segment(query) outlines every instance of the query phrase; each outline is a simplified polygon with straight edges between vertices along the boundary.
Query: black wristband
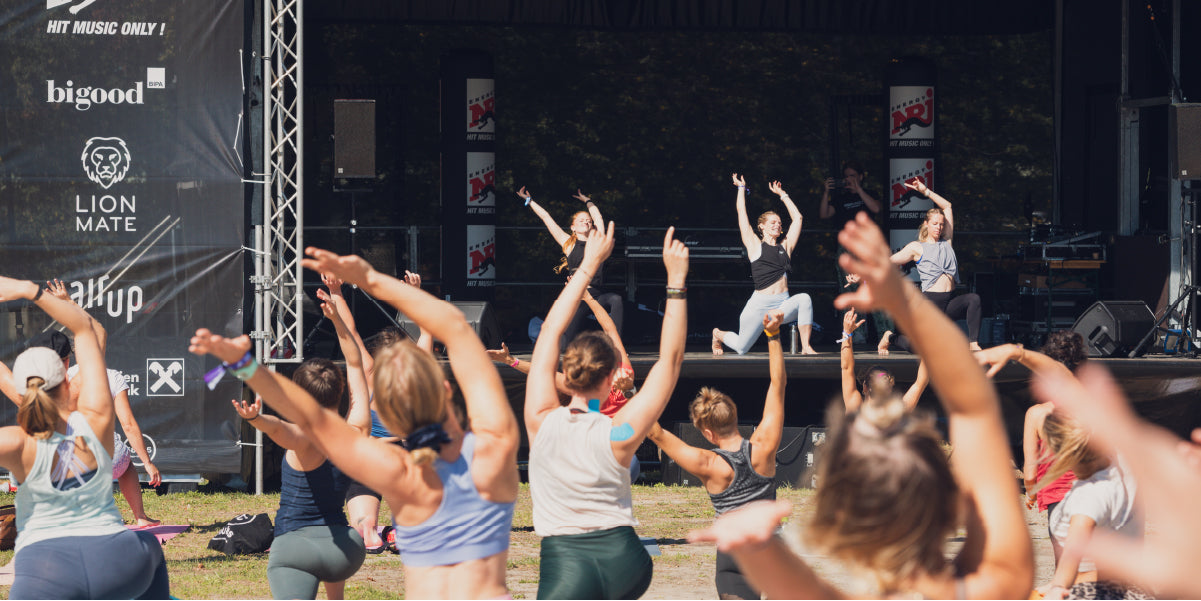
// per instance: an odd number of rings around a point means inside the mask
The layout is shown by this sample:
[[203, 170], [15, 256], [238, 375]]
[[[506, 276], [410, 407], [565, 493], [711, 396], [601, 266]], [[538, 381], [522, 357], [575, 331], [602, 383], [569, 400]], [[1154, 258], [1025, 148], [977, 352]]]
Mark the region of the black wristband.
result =
[[34, 302], [38, 301], [42, 296], [44, 291], [43, 287], [42, 287], [31, 280], [31, 283], [35, 283], [37, 286], [37, 292], [31, 300]]

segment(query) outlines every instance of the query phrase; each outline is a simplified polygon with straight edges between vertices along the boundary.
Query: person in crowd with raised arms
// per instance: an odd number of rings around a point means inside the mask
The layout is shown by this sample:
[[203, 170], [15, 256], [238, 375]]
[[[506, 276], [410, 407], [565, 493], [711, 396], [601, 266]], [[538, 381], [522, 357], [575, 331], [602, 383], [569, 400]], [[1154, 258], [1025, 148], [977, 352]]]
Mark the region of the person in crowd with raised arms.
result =
[[463, 395], [472, 431], [465, 432], [453, 411], [451, 387], [435, 358], [407, 340], [378, 351], [374, 363], [374, 404], [384, 425], [401, 440], [396, 445], [363, 435], [334, 412], [319, 405], [308, 393], [284, 377], [257, 367], [249, 353], [249, 337], [228, 339], [201, 328], [192, 339], [189, 351], [218, 357], [264, 399], [265, 403], [319, 444], [337, 468], [370, 489], [380, 492], [392, 511], [398, 547], [405, 567], [406, 596], [417, 598], [495, 598], [507, 595], [505, 573], [513, 509], [519, 486], [516, 457], [521, 436], [500, 379], [474, 331], [458, 308], [396, 278], [380, 273], [359, 256], [341, 256], [309, 246], [303, 267], [332, 275], [397, 308], [447, 346], [450, 367]]
[[[915, 349], [927, 362], [931, 381], [946, 412], [955, 461], [950, 463], [931, 419], [906, 412], [897, 397], [877, 403], [876, 399], [831, 425], [819, 471], [814, 513], [805, 533], [814, 549], [863, 568], [874, 576], [877, 597], [913, 594], [927, 598], [962, 599], [1026, 598], [1033, 579], [1033, 552], [1012, 471], [1008, 442], [997, 394], [968, 350], [967, 340], [953, 322], [906, 280], [891, 263], [889, 249], [878, 227], [862, 213], [839, 234], [839, 241], [849, 252], [839, 260], [845, 269], [862, 276], [859, 290], [836, 298], [836, 308], [884, 309], [912, 336]], [[722, 516], [709, 528], [690, 533], [689, 540], [715, 542], [720, 551], [732, 554], [750, 583], [771, 598], [838, 598], [847, 594], [823, 579], [773, 535], [781, 519], [792, 511], [788, 503], [761, 501]], [[950, 563], [943, 554], [946, 540], [960, 522], [966, 525], [964, 547]], [[831, 411], [836, 421], [842, 411]]]
[[[523, 185], [517, 193], [542, 221], [556, 243], [562, 250], [564, 255], [559, 265], [554, 269], [557, 274], [566, 270], [568, 276], [574, 274], [580, 266], [583, 259], [585, 250], [591, 237], [605, 231], [606, 226], [601, 213], [590, 197], [578, 190], [574, 198], [584, 203], [587, 210], [577, 212], [573, 214], [569, 232], [565, 232], [554, 220], [546, 210], [533, 200], [532, 196]], [[607, 310], [612, 319], [619, 335], [622, 330], [624, 306], [622, 297], [618, 294], [601, 290], [601, 269], [599, 268], [589, 276], [588, 292]], [[582, 327], [586, 314], [581, 308], [575, 312], [565, 334], [563, 342], [564, 347]]]
[[[738, 429], [738, 416], [736, 404], [729, 396], [709, 387], [703, 387], [691, 404], [689, 413], [693, 424], [716, 449], [709, 450], [693, 447], [655, 424], [648, 437], [667, 455], [683, 469], [699, 478], [707, 491], [718, 516], [757, 500], [774, 500], [776, 496], [776, 455], [783, 433], [785, 387], [787, 382], [782, 345], [779, 334], [784, 312], [777, 309], [764, 316], [763, 327], [768, 339], [770, 384], [765, 397], [762, 418], [749, 440], [742, 437]], [[732, 557], [718, 550], [716, 559], [715, 582], [719, 599], [760, 599], [760, 592], [748, 584]]]
[[152, 533], [127, 529], [115, 504], [109, 475], [112, 471], [114, 410], [103, 354], [93, 319], [77, 305], [48, 294], [35, 282], [0, 277], [0, 301], [29, 300], [73, 333], [79, 369], [78, 379], [79, 396], [72, 402], [63, 362], [55, 351], [37, 346], [19, 354], [12, 369], [15, 386], [22, 399], [15, 426], [0, 428], [0, 466], [10, 471], [18, 482], [16, 523], [18, 532], [14, 562], [15, 578], [8, 595], [12, 599], [167, 599], [170, 581], [161, 547]]
[[[1023, 482], [1028, 496], [1027, 507], [1033, 507], [1036, 503], [1039, 511], [1046, 511], [1049, 518], [1075, 482], [1075, 474], [1069, 469], [1052, 482], [1045, 482], [1039, 487], [1054, 459], [1047, 445], [1043, 424], [1054, 408], [1053, 402], [1034, 403], [1025, 413], [1023, 428]], [[1020, 344], [1004, 344], [977, 352], [977, 360], [988, 369], [987, 376], [992, 377], [1011, 361], [1020, 363], [1037, 374], [1051, 372], [1069, 376], [1088, 359], [1082, 336], [1067, 329], [1050, 333], [1040, 352], [1026, 349]], [[1055, 536], [1048, 519], [1048, 530], [1056, 565], [1064, 550]]]
[[[892, 256], [891, 260], [896, 265], [901, 266], [916, 261], [922, 293], [953, 320], [966, 319], [970, 349], [981, 350], [978, 342], [982, 316], [980, 298], [975, 292], [954, 296], [955, 287], [960, 281], [957, 257], [952, 245], [954, 221], [951, 203], [927, 187], [919, 177], [903, 185], [928, 197], [937, 207], [928, 210], [919, 231], [918, 239], [908, 244]], [[909, 350], [909, 340], [902, 335], [894, 342], [904, 350]], [[883, 344], [881, 349], [888, 350]]]
[[[840, 340], [840, 350], [842, 395], [847, 414], [856, 411], [866, 402], [873, 398], [882, 400], [893, 396], [895, 389], [895, 378], [891, 371], [879, 366], [871, 366], [860, 382], [856, 377], [853, 345], [853, 332], [864, 323], [851, 308], [843, 316], [843, 334]], [[906, 411], [914, 410], [929, 381], [928, 372], [924, 359], [919, 365], [915, 381], [902, 396], [903, 405]]]
[[751, 226], [746, 209], [746, 185], [743, 177], [736, 173], [731, 177], [737, 189], [736, 204], [741, 239], [748, 253], [755, 290], [741, 312], [738, 332], [723, 331], [715, 327], [712, 332], [712, 351], [714, 355], [723, 355], [723, 345], [728, 346], [740, 355], [749, 351], [761, 334], [763, 316], [775, 309], [783, 310], [785, 324], [796, 320], [803, 354], [817, 354], [810, 344], [813, 311], [811, 297], [804, 293], [789, 297], [788, 274], [791, 270], [791, 260], [802, 229], [802, 214], [778, 181], [769, 183], [769, 189], [779, 197], [790, 215], [791, 223], [784, 237], [780, 216], [773, 211], [763, 212], [758, 219], [759, 236]]
[[[281, 467], [280, 507], [276, 515], [274, 537], [269, 556], [267, 574], [273, 596], [277, 599], [315, 599], [319, 583], [324, 583], [327, 599], [343, 599], [346, 580], [355, 574], [362, 565], [366, 553], [361, 535], [349, 523], [342, 506], [351, 480], [330, 462], [322, 448], [299, 427], [277, 417], [263, 414], [261, 397], [252, 402], [231, 400], [239, 416], [287, 451]], [[343, 393], [349, 390], [349, 405], [345, 417], [348, 424], [366, 437], [370, 429], [366, 379], [362, 367], [361, 352], [330, 298], [324, 295], [320, 310], [333, 323], [346, 364], [346, 376], [329, 359], [307, 359], [296, 370], [291, 379], [323, 408], [338, 412]]]
[[568, 346], [561, 365], [570, 398], [563, 405], [555, 388], [555, 374], [559, 361], [559, 341], [592, 275], [613, 249], [613, 224], [592, 238], [576, 276], [567, 284], [549, 313], [534, 351], [526, 387], [525, 422], [530, 443], [529, 474], [535, 532], [541, 537], [539, 599], [637, 599], [650, 585], [653, 563], [634, 531], [635, 526], [628, 468], [636, 451], [664, 409], [675, 386], [684, 354], [687, 321], [686, 284], [688, 249], [673, 237], [675, 228], [669, 228], [664, 240], [663, 257], [667, 272], [666, 304], [658, 360], [649, 372], [639, 393], [610, 418], [599, 413], [601, 402], [611, 390], [619, 359], [608, 336], [593, 332], [580, 333]]

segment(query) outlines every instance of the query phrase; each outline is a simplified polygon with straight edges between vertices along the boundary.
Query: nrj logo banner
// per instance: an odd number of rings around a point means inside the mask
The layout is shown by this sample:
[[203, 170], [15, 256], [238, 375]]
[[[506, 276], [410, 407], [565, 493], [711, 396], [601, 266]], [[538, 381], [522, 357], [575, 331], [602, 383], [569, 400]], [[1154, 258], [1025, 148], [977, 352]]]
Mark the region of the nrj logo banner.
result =
[[[186, 355], [187, 341], [199, 326], [241, 334], [245, 273], [241, 247], [246, 243], [244, 190], [246, 139], [244, 60], [244, 3], [234, 0], [0, 0], [0, 55], [14, 57], [0, 73], [0, 176], [6, 186], [0, 208], [0, 274], [41, 282], [61, 280], [68, 294], [103, 325], [108, 335], [107, 364], [140, 380], [130, 403], [144, 430], [153, 426], [158, 466], [169, 474], [240, 470], [240, 450], [221, 434], [221, 424], [229, 420], [228, 399], [239, 394], [236, 382], [212, 392], [198, 385], [207, 365]], [[50, 325], [44, 313], [20, 303], [0, 303], [0, 360], [11, 361], [26, 339]]]

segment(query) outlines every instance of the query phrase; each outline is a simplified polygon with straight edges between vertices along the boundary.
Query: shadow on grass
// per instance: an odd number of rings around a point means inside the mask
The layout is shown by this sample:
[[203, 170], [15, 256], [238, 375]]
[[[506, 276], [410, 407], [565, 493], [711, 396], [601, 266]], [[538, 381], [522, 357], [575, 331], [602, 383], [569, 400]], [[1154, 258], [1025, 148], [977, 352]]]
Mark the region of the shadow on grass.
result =
[[659, 546], [676, 545], [687, 545], [691, 544], [686, 539], [678, 538], [659, 538], [655, 540]]

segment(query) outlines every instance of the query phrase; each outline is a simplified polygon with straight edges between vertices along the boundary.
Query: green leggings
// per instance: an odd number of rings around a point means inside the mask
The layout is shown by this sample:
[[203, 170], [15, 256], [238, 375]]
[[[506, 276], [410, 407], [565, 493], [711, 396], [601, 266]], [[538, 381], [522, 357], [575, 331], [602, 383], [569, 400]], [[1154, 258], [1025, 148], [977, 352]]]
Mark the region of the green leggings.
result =
[[320, 582], [341, 582], [354, 575], [364, 561], [365, 555], [364, 543], [359, 533], [349, 526], [306, 526], [274, 538], [270, 551], [267, 572], [271, 593], [275, 599], [315, 599]]
[[653, 562], [632, 527], [625, 526], [582, 534], [551, 536], [542, 539], [540, 557], [540, 580], [537, 595], [537, 599], [637, 599], [648, 589], [652, 577]]

